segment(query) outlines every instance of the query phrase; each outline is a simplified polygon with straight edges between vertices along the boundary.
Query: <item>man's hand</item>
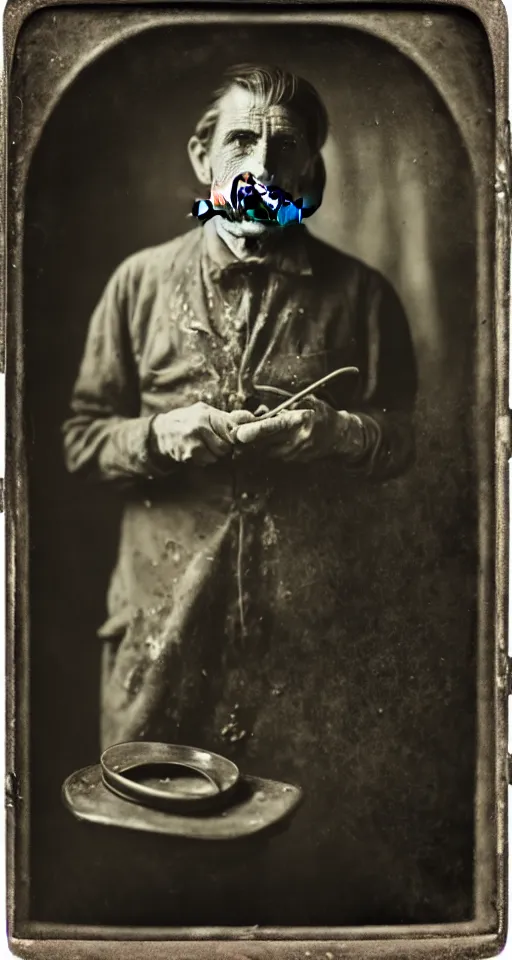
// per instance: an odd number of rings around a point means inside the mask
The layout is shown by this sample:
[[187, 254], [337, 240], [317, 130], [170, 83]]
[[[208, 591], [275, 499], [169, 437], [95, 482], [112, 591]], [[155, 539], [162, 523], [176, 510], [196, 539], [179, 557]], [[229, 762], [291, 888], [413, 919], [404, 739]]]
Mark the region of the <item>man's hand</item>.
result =
[[153, 440], [160, 456], [179, 462], [186, 461], [199, 465], [209, 465], [233, 450], [237, 428], [242, 424], [250, 423], [255, 417], [247, 411], [235, 411], [228, 413], [219, 410], [203, 402], [198, 402], [190, 406], [179, 408], [156, 416], [152, 424]]
[[314, 397], [309, 397], [307, 401], [308, 409], [303, 408], [283, 411], [271, 418], [260, 420], [256, 418], [238, 427], [236, 431], [237, 447], [263, 453], [266, 457], [288, 461], [307, 462], [327, 456], [336, 455], [343, 455], [350, 459], [355, 459], [363, 453], [365, 448], [364, 427], [359, 417], [344, 411], [338, 411]]

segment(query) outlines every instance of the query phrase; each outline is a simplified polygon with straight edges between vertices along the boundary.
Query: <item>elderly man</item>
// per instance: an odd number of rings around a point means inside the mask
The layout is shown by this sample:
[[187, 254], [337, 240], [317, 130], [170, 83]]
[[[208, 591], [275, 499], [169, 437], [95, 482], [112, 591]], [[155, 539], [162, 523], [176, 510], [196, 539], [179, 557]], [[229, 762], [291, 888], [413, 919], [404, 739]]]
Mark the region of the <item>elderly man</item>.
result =
[[[103, 745], [135, 738], [188, 742], [234, 756], [245, 771], [319, 785], [328, 769], [335, 779], [343, 719], [343, 677], [348, 647], [357, 658], [357, 643], [347, 616], [347, 573], [357, 560], [357, 493], [373, 479], [388, 479], [402, 472], [414, 457], [411, 417], [416, 387], [415, 363], [406, 319], [394, 290], [375, 270], [313, 238], [302, 223], [288, 225], [218, 217], [161, 246], [132, 255], [114, 273], [95, 311], [72, 401], [72, 416], [63, 427], [68, 470], [122, 486], [126, 502], [117, 564], [108, 593], [108, 619], [99, 632], [105, 644], [101, 720]], [[211, 189], [246, 172], [297, 197], [322, 193], [325, 174], [321, 154], [328, 126], [325, 108], [310, 83], [280, 69], [244, 66], [231, 69], [189, 142], [189, 155], [198, 180]], [[300, 407], [263, 419], [254, 414], [260, 404], [270, 406], [343, 365], [358, 367], [359, 376], [338, 377]]]

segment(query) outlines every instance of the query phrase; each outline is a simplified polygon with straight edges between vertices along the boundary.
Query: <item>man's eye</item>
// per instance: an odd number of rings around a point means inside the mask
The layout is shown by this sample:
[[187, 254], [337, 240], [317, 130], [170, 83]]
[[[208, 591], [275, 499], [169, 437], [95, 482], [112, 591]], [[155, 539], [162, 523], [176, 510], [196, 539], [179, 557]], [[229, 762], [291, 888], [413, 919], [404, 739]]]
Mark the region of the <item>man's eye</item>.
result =
[[247, 146], [251, 145], [255, 142], [255, 138], [252, 134], [243, 132], [237, 132], [232, 136], [231, 141], [241, 146]]

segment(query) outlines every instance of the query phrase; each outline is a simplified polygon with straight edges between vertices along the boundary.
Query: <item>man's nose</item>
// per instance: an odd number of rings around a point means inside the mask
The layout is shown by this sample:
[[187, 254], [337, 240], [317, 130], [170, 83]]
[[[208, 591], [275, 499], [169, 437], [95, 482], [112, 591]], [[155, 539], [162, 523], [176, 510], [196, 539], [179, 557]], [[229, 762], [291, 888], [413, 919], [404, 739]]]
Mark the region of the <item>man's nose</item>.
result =
[[274, 172], [270, 169], [271, 165], [271, 161], [269, 147], [269, 143], [267, 139], [262, 137], [254, 147], [251, 157], [251, 162], [250, 171], [259, 181], [268, 182]]

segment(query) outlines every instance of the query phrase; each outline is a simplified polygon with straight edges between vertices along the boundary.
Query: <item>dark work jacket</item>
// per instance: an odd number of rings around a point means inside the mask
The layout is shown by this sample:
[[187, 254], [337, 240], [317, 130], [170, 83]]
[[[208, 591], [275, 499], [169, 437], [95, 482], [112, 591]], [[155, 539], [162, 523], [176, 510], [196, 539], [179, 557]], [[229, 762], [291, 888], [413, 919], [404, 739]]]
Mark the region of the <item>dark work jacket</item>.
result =
[[[118, 558], [108, 596], [108, 619], [99, 634], [121, 641], [104, 698], [103, 743], [140, 738], [188, 742], [232, 755], [247, 771], [305, 782], [338, 747], [343, 714], [343, 659], [354, 642], [348, 610], [350, 571], [357, 559], [358, 498], [362, 488], [393, 477], [406, 469], [413, 456], [411, 417], [416, 388], [416, 369], [407, 321], [395, 292], [377, 271], [313, 238], [303, 226], [282, 229], [262, 263], [243, 267], [218, 237], [213, 221], [166, 244], [133, 255], [115, 271], [94, 314], [72, 400], [72, 416], [63, 428], [68, 469], [120, 485], [125, 502]], [[336, 408], [371, 414], [379, 428], [371, 451], [355, 466], [334, 455], [306, 465], [246, 457], [224, 460], [206, 468], [177, 463], [164, 470], [152, 460], [147, 443], [151, 418], [159, 412], [205, 401], [225, 411], [270, 399], [258, 388], [267, 384], [293, 393], [330, 371], [347, 364], [359, 367], [360, 377], [340, 377], [320, 396]]]

